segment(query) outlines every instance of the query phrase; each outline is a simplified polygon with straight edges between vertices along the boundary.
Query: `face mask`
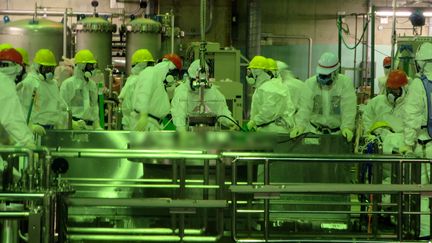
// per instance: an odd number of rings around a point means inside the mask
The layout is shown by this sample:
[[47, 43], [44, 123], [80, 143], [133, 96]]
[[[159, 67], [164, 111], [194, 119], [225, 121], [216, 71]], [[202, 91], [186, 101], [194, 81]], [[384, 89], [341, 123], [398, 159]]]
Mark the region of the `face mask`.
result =
[[322, 74], [319, 74], [315, 77], [317, 78], [317, 82], [321, 85], [328, 86], [332, 84], [333, 82], [333, 75], [331, 74], [326, 75]]
[[246, 77], [247, 84], [250, 85], [254, 85], [256, 82], [255, 78], [251, 77]]
[[50, 73], [46, 73], [45, 76], [45, 80], [47, 81], [51, 81], [53, 79], [54, 75], [52, 72], [48, 72]]
[[167, 75], [165, 81], [166, 79], [166, 81], [169, 85], [170, 87], [175, 81], [175, 79], [173, 75]]
[[20, 65], [15, 64], [11, 64], [11, 65], [6, 67], [2, 67], [0, 68], [0, 72], [4, 74], [9, 77], [12, 82], [15, 80], [17, 75], [21, 72], [22, 68]]
[[164, 82], [167, 87], [171, 86], [175, 83], [176, 79], [179, 75], [179, 73], [177, 69], [172, 69], [170, 70], [169, 70], [165, 78]]
[[95, 69], [94, 64], [90, 63], [89, 63], [85, 64], [85, 66], [83, 72], [84, 70], [84, 76], [87, 80], [93, 76], [94, 75], [94, 71]]
[[398, 90], [394, 90], [388, 89], [386, 90], [387, 94], [387, 98], [390, 104], [396, 104], [400, 103], [403, 99], [405, 95], [405, 90], [403, 88], [399, 88], [399, 92]]

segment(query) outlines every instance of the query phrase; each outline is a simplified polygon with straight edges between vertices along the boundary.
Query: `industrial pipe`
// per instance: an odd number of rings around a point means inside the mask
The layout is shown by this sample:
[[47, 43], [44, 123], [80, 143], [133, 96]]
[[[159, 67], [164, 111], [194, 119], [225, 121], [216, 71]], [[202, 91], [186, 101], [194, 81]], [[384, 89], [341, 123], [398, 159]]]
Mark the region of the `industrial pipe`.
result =
[[18, 212], [6, 211], [8, 212], [2, 211], [4, 212], [0, 212], [0, 218], [4, 219], [5, 218], [24, 218], [29, 217], [30, 213], [31, 212], [25, 211], [16, 211]]
[[[124, 233], [133, 234], [174, 234], [178, 233], [178, 229], [172, 230], [174, 229], [168, 228], [97, 228], [89, 227], [91, 228], [72, 227], [68, 227], [68, 232], [73, 233], [99, 233], [122, 234], [126, 234]], [[189, 235], [199, 235], [204, 233], [204, 231], [200, 229], [185, 229], [184, 232]]]
[[175, 37], [174, 39], [175, 29], [175, 18], [173, 10], [171, 10], [171, 53], [175, 53], [174, 50], [174, 41]]
[[28, 188], [30, 192], [33, 190], [33, 186], [34, 168], [33, 151], [27, 148], [21, 147], [15, 147], [8, 146], [0, 148], [0, 154], [3, 153], [11, 153], [26, 154], [26, 155], [28, 158], [28, 167], [27, 165], [29, 180], [29, 188]]
[[[395, 64], [395, 53], [396, 35], [396, 0], [393, 0], [392, 3], [393, 18], [392, 23], [392, 27], [391, 46], [391, 66], [391, 70], [394, 70]], [[375, 14], [376, 13], [374, 13], [373, 18]]]
[[[214, 4], [214, 0], [210, 0], [209, 7], [209, 21], [206, 27], [205, 28], [205, 33], [208, 33], [212, 27], [213, 25], [213, 18]], [[202, 33], [198, 32], [185, 32], [185, 35], [188, 36], [198, 36]], [[200, 29], [201, 31], [201, 27], [200, 25]], [[201, 26], [201, 23], [200, 24]]]
[[94, 235], [88, 234], [90, 235], [78, 234], [72, 234], [68, 235], [68, 239], [74, 241], [90, 240], [107, 241], [118, 241], [118, 240], [131, 242], [129, 241], [157, 242], [212, 242], [216, 242], [221, 238], [217, 236], [185, 236], [183, 237], [171, 235], [104, 235], [106, 234], [98, 235]]
[[[28, 15], [32, 16], [36, 13], [35, 12], [34, 10], [7, 10], [4, 9], [0, 10], [0, 15], [21, 15], [28, 16]], [[64, 16], [64, 11], [47, 11], [43, 13], [48, 16], [56, 16], [60, 17]], [[87, 15], [91, 15], [94, 13], [92, 12], [72, 12], [67, 14], [70, 16]], [[121, 16], [121, 13], [107, 13], [109, 12], [101, 13], [100, 11], [99, 15], [114, 17]]]
[[311, 158], [310, 155], [305, 154], [301, 154], [269, 153], [247, 152], [222, 152], [220, 157], [225, 157], [236, 158], [236, 160], [263, 160], [267, 159], [276, 160], [282, 160], [300, 162], [315, 162], [319, 161], [336, 162], [369, 162], [394, 162], [392, 163], [415, 162], [428, 163], [432, 162], [432, 160], [428, 159], [412, 157], [408, 157], [376, 155], [331, 155], [333, 154], [325, 155], [320, 155], [316, 157]]
[[68, 17], [68, 8], [65, 8], [64, 14], [63, 17], [63, 55], [62, 55], [63, 57], [68, 58], [69, 57], [67, 51], [67, 31], [68, 25], [67, 27]]
[[44, 194], [42, 193], [0, 193], [0, 200], [8, 200], [10, 201], [14, 200], [19, 201], [23, 200], [42, 199], [44, 198]]
[[273, 38], [292, 39], [304, 39], [308, 41], [308, 77], [311, 77], [312, 75], [311, 67], [312, 65], [312, 57], [313, 45], [313, 41], [311, 37], [307, 36], [300, 36], [282, 35], [263, 35], [262, 38]]

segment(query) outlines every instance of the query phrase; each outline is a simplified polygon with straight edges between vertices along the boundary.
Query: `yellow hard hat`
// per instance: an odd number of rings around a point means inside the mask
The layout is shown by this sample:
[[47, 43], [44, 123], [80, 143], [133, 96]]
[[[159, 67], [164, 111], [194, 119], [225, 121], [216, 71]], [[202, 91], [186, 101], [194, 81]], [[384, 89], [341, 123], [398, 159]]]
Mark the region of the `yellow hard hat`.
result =
[[29, 65], [29, 55], [27, 51], [23, 48], [22, 48], [19, 47], [15, 48], [21, 55], [23, 59], [23, 62], [25, 65]]
[[41, 65], [48, 66], [57, 66], [57, 63], [54, 55], [53, 52], [48, 49], [41, 49], [37, 51], [33, 60], [33, 62]]
[[9, 49], [14, 47], [10, 44], [8, 43], [3, 43], [1, 44], [0, 45], [0, 51], [5, 49]]
[[86, 49], [85, 49], [78, 51], [75, 55], [75, 64], [84, 63], [93, 63], [93, 64], [97, 63], [96, 59], [95, 59], [93, 54], [90, 50]]
[[270, 71], [277, 71], [278, 69], [278, 68], [277, 64], [275, 60], [271, 58], [267, 58], [268, 66], [269, 64], [268, 69]]
[[255, 56], [250, 62], [248, 66], [249, 69], [261, 69], [268, 70], [269, 65], [268, 62], [267, 58], [266, 58], [262, 56]]
[[146, 49], [137, 49], [132, 56], [132, 65], [137, 64], [135, 63], [148, 62], [155, 62], [153, 57], [151, 53]]
[[376, 129], [381, 128], [389, 129], [389, 130], [393, 131], [393, 128], [392, 127], [388, 122], [384, 121], [378, 121], [374, 123], [369, 129], [368, 133], [373, 133]]

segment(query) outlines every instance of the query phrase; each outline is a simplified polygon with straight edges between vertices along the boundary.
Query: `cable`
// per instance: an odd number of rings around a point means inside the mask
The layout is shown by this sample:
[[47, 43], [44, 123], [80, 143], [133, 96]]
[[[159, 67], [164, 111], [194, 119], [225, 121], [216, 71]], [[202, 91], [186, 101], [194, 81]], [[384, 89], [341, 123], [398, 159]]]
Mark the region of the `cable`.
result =
[[[352, 50], [356, 49], [359, 44], [360, 44], [363, 39], [368, 27], [370, 20], [368, 20], [363, 29], [363, 30], [362, 34], [357, 43], [355, 43], [353, 47], [351, 47], [348, 45], [343, 37], [342, 33], [342, 29], [348, 36], [349, 34], [349, 29], [347, 24], [344, 25], [346, 25], [346, 29], [343, 28], [342, 25], [345, 24], [340, 21], [337, 21], [338, 32], [341, 39], [342, 39], [343, 43], [348, 49]], [[356, 39], [355, 41], [357, 41]]]
[[241, 130], [239, 131], [248, 132], [245, 130], [234, 120], [232, 118], [225, 115], [219, 115], [218, 117], [217, 115], [216, 121], [220, 119], [218, 118], [222, 118], [222, 117], [227, 119], [229, 120], [234, 124]]
[[304, 133], [299, 136], [295, 137], [280, 141], [277, 141], [278, 145], [279, 144], [287, 142], [294, 140], [298, 140], [295, 142], [299, 142], [308, 135], [310, 134], [314, 134], [310, 132], [306, 132], [308, 133]]

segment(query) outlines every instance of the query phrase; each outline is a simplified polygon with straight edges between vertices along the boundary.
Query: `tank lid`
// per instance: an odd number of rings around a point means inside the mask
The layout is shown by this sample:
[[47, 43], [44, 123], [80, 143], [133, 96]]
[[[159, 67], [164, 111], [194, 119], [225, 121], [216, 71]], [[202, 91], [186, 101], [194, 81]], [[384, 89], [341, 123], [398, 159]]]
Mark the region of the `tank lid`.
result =
[[116, 25], [111, 24], [110, 22], [102, 18], [98, 17], [86, 17], [77, 23], [73, 25], [73, 29], [76, 31], [80, 31], [101, 32], [115, 32], [116, 30]]
[[126, 32], [148, 32], [157, 33], [161, 32], [162, 28], [161, 24], [160, 23], [150, 19], [146, 18], [137, 18], [125, 25]]
[[8, 23], [0, 24], [0, 33], [8, 32], [10, 30], [18, 31], [22, 31], [43, 32], [43, 33], [50, 32], [62, 32], [63, 30], [63, 26], [61, 23], [42, 18], [41, 18], [34, 21], [31, 19], [23, 19], [15, 21], [12, 21]]

